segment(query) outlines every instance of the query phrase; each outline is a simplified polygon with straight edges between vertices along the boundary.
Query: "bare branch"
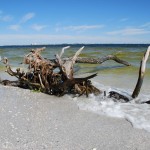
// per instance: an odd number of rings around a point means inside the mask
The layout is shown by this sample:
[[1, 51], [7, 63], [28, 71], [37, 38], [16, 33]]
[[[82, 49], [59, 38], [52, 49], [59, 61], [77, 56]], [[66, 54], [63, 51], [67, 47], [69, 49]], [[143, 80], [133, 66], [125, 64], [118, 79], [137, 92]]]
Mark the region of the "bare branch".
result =
[[61, 52], [59, 56], [61, 58], [64, 52], [64, 50], [65, 50], [71, 47], [69, 46], [65, 46], [67, 47], [63, 47]]
[[133, 92], [132, 97], [132, 98], [136, 98], [139, 94], [143, 81], [146, 67], [146, 63], [148, 59], [150, 52], [150, 45], [144, 55], [140, 64], [139, 74], [137, 83]]
[[74, 64], [77, 58], [81, 52], [84, 48], [84, 46], [80, 48], [75, 54], [72, 59], [72, 64]]
[[97, 58], [83, 57], [79, 57], [76, 59], [76, 63], [84, 63], [97, 64], [101, 64], [106, 61], [109, 60], [113, 60], [118, 63], [122, 64], [126, 66], [131, 66], [131, 64], [125, 61], [120, 59], [116, 56], [112, 55], [109, 55], [101, 58]]

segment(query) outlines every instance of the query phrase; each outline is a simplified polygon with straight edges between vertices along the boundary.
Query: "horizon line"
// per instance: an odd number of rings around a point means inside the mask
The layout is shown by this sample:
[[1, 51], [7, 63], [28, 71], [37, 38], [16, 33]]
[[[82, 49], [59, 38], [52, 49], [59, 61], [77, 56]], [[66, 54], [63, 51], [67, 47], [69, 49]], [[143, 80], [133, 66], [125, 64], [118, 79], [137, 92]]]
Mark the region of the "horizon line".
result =
[[34, 46], [49, 45], [50, 47], [50, 45], [54, 46], [55, 45], [150, 45], [150, 43], [56, 43], [58, 44], [54, 43], [52, 44], [12, 44], [4, 45], [0, 45], [1, 47], [4, 46]]

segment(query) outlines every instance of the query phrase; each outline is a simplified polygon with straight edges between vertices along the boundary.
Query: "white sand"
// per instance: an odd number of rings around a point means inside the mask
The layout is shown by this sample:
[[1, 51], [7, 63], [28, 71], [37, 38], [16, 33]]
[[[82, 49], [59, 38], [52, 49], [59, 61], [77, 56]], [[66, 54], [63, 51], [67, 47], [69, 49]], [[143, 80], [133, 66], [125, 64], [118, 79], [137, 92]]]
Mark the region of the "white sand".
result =
[[79, 110], [76, 104], [66, 96], [62, 98], [59, 98], [39, 93], [35, 93], [30, 91], [16, 88], [4, 87], [0, 86], [0, 150], [40, 150], [44, 149], [49, 150], [111, 150], [150, 150], [150, 133], [143, 130], [133, 128], [130, 123], [123, 119], [111, 118], [104, 116], [98, 115], [90, 112]]

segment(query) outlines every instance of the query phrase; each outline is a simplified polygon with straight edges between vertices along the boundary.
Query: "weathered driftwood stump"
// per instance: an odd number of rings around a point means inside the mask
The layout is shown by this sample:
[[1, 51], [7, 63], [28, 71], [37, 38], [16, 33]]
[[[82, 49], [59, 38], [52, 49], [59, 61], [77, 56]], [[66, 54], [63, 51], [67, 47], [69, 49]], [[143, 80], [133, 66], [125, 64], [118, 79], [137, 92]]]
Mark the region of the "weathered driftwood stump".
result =
[[[15, 81], [4, 80], [0, 82], [4, 85], [18, 86], [18, 87], [30, 89], [35, 90], [40, 90], [40, 91], [51, 95], [62, 96], [67, 93], [70, 94], [78, 94], [79, 96], [83, 94], [87, 94], [85, 95], [88, 96], [88, 94], [94, 93], [96, 95], [100, 94], [101, 92], [100, 90], [93, 86], [90, 80], [92, 78], [96, 76], [98, 74], [94, 74], [84, 78], [74, 78], [73, 73], [73, 65], [74, 65], [79, 54], [80, 54], [84, 47], [80, 48], [71, 59], [65, 61], [61, 59], [65, 49], [70, 48], [68, 47], [64, 47], [61, 52], [60, 54], [57, 54], [55, 60], [53, 61], [46, 59], [41, 56], [41, 52], [46, 49], [45, 48], [45, 47], [37, 49], [32, 49], [31, 52], [24, 57], [23, 62], [24, 64], [28, 64], [28, 68], [27, 72], [21, 71], [20, 67], [15, 71], [12, 70], [7, 58], [3, 58], [2, 60], [5, 65], [6, 65], [6, 71], [9, 75], [14, 76], [19, 80]], [[54, 71], [57, 67], [58, 71]]]
[[[117, 100], [123, 101], [122, 100], [125, 102], [127, 102], [133, 99], [134, 98], [138, 97], [139, 94], [142, 86], [145, 73], [146, 65], [146, 63], [148, 59], [150, 52], [150, 46], [149, 46], [146, 52], [145, 52], [140, 64], [139, 73], [138, 79], [134, 90], [131, 96], [130, 97], [126, 97], [126, 96], [119, 93], [115, 91], [111, 91], [109, 92], [109, 96], [107, 97], [114, 98]], [[142, 103], [145, 103], [150, 104], [150, 100], [148, 101]]]
[[[51, 95], [62, 96], [65, 94], [77, 94], [80, 96], [84, 94], [87, 96], [92, 93], [96, 95], [103, 93], [98, 89], [91, 84], [93, 83], [89, 80], [97, 75], [98, 74], [94, 74], [87, 77], [81, 78], [74, 78], [73, 73], [74, 73], [73, 69], [75, 69], [73, 67], [75, 63], [85, 63], [100, 64], [108, 60], [113, 60], [119, 63], [123, 64], [127, 66], [131, 65], [127, 62], [116, 57], [117, 56], [109, 55], [108, 56], [101, 58], [96, 58], [98, 59], [92, 58], [78, 57], [84, 47], [80, 48], [75, 54], [73, 57], [67, 58], [62, 58], [65, 49], [69, 48], [69, 46], [63, 48], [62, 49], [61, 53], [56, 55], [54, 59], [51, 60], [43, 58], [41, 54], [42, 51], [45, 50], [45, 47], [42, 48], [32, 49], [30, 53], [26, 55], [25, 56], [22, 63], [29, 65], [28, 66], [28, 70], [25, 72], [23, 71], [19, 68], [14, 71], [12, 70], [7, 58], [4, 57], [1, 61], [6, 65], [6, 71], [9, 75], [14, 76], [19, 79], [17, 81], [13, 81], [5, 80], [1, 81], [1, 84], [5, 85], [16, 86], [23, 88], [31, 89], [34, 90], [38, 90], [40, 91]], [[146, 64], [147, 61], [149, 56], [150, 51], [150, 47], [148, 47], [148, 48], [144, 55], [140, 65], [139, 74], [138, 80], [132, 95], [128, 97], [119, 93], [115, 91], [110, 91], [109, 96], [107, 97], [113, 98], [115, 101], [118, 100], [122, 102], [127, 102], [131, 100], [132, 99], [137, 97], [140, 91], [143, 81], [145, 72]], [[150, 101], [148, 101], [144, 103], [150, 103]], [[57, 68], [57, 72], [54, 70]]]
[[136, 98], [138, 96], [141, 89], [144, 77], [145, 74], [146, 64], [147, 61], [150, 53], [150, 46], [149, 46], [142, 59], [140, 65], [139, 74], [138, 78], [137, 83], [133, 92], [132, 97], [132, 98]]
[[[121, 60], [115, 56], [111, 55], [106, 56], [106, 57], [94, 59], [95, 58], [88, 58], [78, 57], [83, 49], [85, 47], [82, 47], [75, 53], [73, 57], [67, 58], [62, 58], [62, 57], [65, 50], [66, 49], [70, 47], [69, 46], [62, 48], [61, 52], [55, 56], [55, 59], [50, 60], [42, 57], [41, 52], [46, 49], [45, 48], [45, 47], [42, 48], [32, 49], [29, 54], [25, 55], [25, 56], [22, 63], [29, 65], [26, 72], [23, 71], [19, 68], [15, 71], [12, 70], [7, 58], [3, 58], [2, 61], [6, 66], [6, 71], [9, 75], [14, 76], [19, 80], [15, 81], [4, 80], [0, 82], [4, 85], [7, 85], [16, 86], [33, 90], [38, 90], [40, 91], [51, 95], [62, 96], [65, 94], [72, 94], [80, 96], [84, 94], [87, 96], [92, 93], [96, 95], [103, 93], [93, 85], [90, 79], [95, 77], [98, 74], [93, 74], [89, 76], [82, 78], [74, 78], [74, 69], [73, 67], [75, 63], [89, 63], [100, 64], [108, 60], [113, 60], [119, 63], [123, 64], [127, 66], [131, 66], [128, 62]], [[57, 68], [58, 71], [54, 70]], [[112, 93], [111, 96], [113, 95]]]

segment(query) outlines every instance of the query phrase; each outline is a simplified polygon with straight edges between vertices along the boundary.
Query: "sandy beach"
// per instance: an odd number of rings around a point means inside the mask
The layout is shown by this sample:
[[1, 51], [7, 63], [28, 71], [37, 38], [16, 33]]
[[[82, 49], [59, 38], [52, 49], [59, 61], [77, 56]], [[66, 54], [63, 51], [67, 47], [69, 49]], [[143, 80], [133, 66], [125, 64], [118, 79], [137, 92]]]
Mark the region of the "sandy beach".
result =
[[63, 0], [1, 0], [0, 3], [0, 150], [150, 150], [150, 46], [150, 0], [139, 0], [135, 1], [131, 0]]
[[95, 114], [91, 112], [80, 110], [77, 106], [74, 101], [70, 99], [66, 96], [60, 98], [30, 91], [12, 87], [6, 87], [0, 86], [0, 113], [0, 150], [40, 150], [44, 149], [49, 150], [110, 150], [149, 150], [150, 146], [150, 133], [140, 129], [134, 129], [130, 123], [124, 119], [109, 117]]

